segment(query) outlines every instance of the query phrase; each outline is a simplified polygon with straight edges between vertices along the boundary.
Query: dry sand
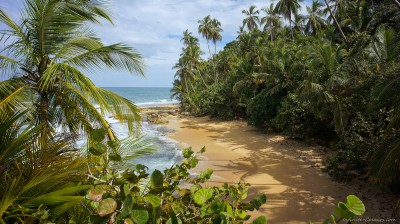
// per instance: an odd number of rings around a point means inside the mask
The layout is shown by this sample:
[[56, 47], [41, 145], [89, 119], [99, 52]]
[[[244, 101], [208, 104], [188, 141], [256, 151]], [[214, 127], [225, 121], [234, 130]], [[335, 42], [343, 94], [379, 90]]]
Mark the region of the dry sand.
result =
[[[347, 195], [354, 194], [361, 198], [366, 205], [367, 211], [364, 217], [375, 218], [389, 218], [396, 199], [392, 196], [380, 193], [372, 186], [349, 186], [332, 181], [326, 173], [322, 173], [320, 166], [325, 153], [322, 147], [314, 147], [273, 134], [263, 134], [258, 130], [249, 126], [244, 121], [214, 121], [205, 117], [197, 118], [191, 117], [169, 116], [169, 126], [174, 131], [168, 136], [182, 143], [182, 147], [192, 146], [195, 151], [206, 145], [207, 151], [202, 157], [198, 167], [193, 172], [197, 173], [210, 167], [215, 171], [210, 184], [235, 183], [242, 181], [251, 184], [249, 198], [261, 193], [265, 193], [268, 199], [266, 204], [253, 217], [262, 214], [266, 215], [269, 223], [308, 223], [312, 221], [316, 223], [321, 223], [333, 212], [336, 205], [339, 201], [345, 201]], [[363, 223], [377, 223], [375, 222], [359, 222]]]

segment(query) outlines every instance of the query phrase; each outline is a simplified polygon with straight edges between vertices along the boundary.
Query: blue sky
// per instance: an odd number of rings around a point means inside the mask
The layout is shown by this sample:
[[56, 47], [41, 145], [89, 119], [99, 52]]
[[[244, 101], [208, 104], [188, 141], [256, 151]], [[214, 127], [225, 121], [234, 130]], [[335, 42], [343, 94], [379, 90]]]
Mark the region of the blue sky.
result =
[[[188, 29], [201, 40], [200, 44], [204, 52], [208, 52], [206, 43], [197, 32], [198, 25], [197, 21], [208, 15], [219, 20], [224, 31], [222, 34], [223, 40], [217, 44], [217, 50], [221, 50], [225, 44], [235, 38], [244, 17], [241, 12], [244, 9], [248, 9], [250, 5], [254, 5], [260, 9], [276, 1], [262, 0], [152, 0], [109, 0], [110, 4], [109, 8], [115, 25], [105, 22], [100, 26], [96, 26], [95, 30], [102, 39], [105, 44], [110, 44], [122, 42], [134, 47], [141, 53], [145, 60], [147, 66], [146, 71], [146, 78], [140, 78], [125, 72], [106, 70], [88, 74], [96, 85], [106, 87], [110, 86], [121, 87], [171, 87], [174, 74], [173, 66], [178, 60], [182, 45], [180, 41], [183, 31]], [[0, 3], [0, 8], [7, 12], [13, 18], [18, 19], [22, 6], [22, 0], [2, 0]], [[303, 3], [302, 11], [305, 12], [305, 5], [310, 3]], [[4, 27], [0, 25], [0, 30]]]

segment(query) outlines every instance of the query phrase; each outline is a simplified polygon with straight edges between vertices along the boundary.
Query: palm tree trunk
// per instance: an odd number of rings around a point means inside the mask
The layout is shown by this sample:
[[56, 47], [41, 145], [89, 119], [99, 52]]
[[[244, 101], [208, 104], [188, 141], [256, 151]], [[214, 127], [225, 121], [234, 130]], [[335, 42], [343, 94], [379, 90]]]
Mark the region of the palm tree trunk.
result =
[[210, 56], [210, 58], [212, 61], [213, 66], [214, 70], [214, 78], [216, 82], [217, 80], [217, 78], [215, 64], [213, 58], [213, 56], [211, 52], [209, 44], [209, 40], [207, 38], [207, 44]]
[[292, 40], [294, 40], [294, 38], [293, 31], [291, 17], [290, 20], [289, 18], [290, 28]]
[[335, 22], [336, 25], [345, 41], [346, 43], [347, 41], [347, 39], [342, 29], [341, 28], [341, 27], [332, 11], [331, 10], [331, 9], [327, 1], [325, 0], [324, 1], [326, 6], [332, 17]]
[[[216, 69], [215, 61], [213, 59], [214, 68], [215, 78], [216, 82], [218, 82], [218, 78], [219, 78], [217, 74]], [[214, 43], [215, 50], [215, 54], [213, 55], [216, 55], [216, 43]]]
[[50, 129], [49, 124], [49, 105], [48, 96], [47, 94], [42, 92], [41, 94], [40, 92], [39, 111], [38, 110], [39, 116], [39, 123], [41, 131], [40, 133], [41, 135], [41, 143], [44, 148], [47, 143], [48, 138]]

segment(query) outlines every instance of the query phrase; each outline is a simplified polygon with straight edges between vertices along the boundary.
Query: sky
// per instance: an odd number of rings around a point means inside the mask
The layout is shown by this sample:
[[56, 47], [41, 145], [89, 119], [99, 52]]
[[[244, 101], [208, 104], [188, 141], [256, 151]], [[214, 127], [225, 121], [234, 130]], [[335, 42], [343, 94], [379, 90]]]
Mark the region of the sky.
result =
[[[114, 25], [105, 21], [100, 25], [95, 25], [95, 31], [105, 44], [124, 43], [133, 47], [140, 52], [146, 65], [145, 78], [122, 71], [108, 70], [100, 70], [95, 73], [86, 74], [96, 85], [104, 87], [171, 87], [175, 72], [172, 68], [178, 60], [182, 46], [181, 40], [183, 31], [187, 29], [194, 35], [199, 38], [201, 47], [204, 52], [208, 52], [206, 42], [198, 33], [198, 21], [208, 15], [219, 20], [222, 26], [222, 41], [217, 43], [217, 51], [222, 50], [226, 43], [235, 39], [245, 16], [240, 12], [254, 4], [259, 9], [268, 6], [272, 2], [276, 3], [278, 1], [264, 0], [109, 0], [109, 7]], [[23, 7], [23, 0], [0, 0], [0, 8], [8, 13], [12, 18], [17, 20]], [[305, 5], [309, 5], [310, 1], [305, 1], [301, 10], [304, 14], [306, 9]], [[202, 57], [207, 57], [207, 53]]]

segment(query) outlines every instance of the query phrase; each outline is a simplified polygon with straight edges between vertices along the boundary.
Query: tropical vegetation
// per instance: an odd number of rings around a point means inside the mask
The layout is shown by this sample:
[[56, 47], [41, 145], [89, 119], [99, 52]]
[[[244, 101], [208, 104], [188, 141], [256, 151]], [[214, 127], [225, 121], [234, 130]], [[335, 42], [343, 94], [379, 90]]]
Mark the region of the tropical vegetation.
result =
[[[151, 147], [140, 134], [141, 117], [138, 108], [130, 101], [108, 90], [96, 86], [84, 73], [102, 69], [122, 69], [141, 76], [145, 74], [141, 55], [133, 48], [121, 43], [109, 45], [104, 45], [91, 28], [91, 24], [105, 21], [112, 22], [107, 12], [105, 1], [89, 0], [26, 0], [20, 21], [15, 21], [0, 8], [0, 22], [8, 28], [2, 32], [1, 41], [0, 60], [2, 80], [0, 86], [0, 223], [180, 223], [190, 220], [202, 222], [213, 220], [241, 222], [250, 218], [245, 211], [257, 209], [266, 201], [265, 195], [261, 195], [247, 203], [242, 202], [246, 197], [246, 185], [242, 184], [217, 188], [205, 188], [199, 185], [211, 177], [212, 170], [205, 170], [199, 177], [190, 179], [188, 169], [195, 167], [198, 161], [190, 149], [183, 152], [186, 161], [162, 172], [155, 170], [148, 179], [147, 166], [128, 163], [131, 159], [151, 153]], [[105, 115], [112, 116], [126, 125], [130, 132], [130, 137], [123, 139], [118, 138], [109, 122], [105, 119]], [[191, 189], [180, 188], [181, 180], [193, 185]], [[220, 37], [214, 35], [209, 37], [215, 43]], [[255, 219], [265, 224], [265, 216]], [[218, 27], [218, 20], [211, 23]]]
[[[15, 21], [4, 11], [0, 9], [0, 22], [8, 28], [1, 32], [0, 67], [2, 78], [0, 87], [0, 223], [203, 223], [243, 223], [251, 219], [247, 212], [260, 208], [266, 201], [266, 195], [259, 195], [247, 201], [248, 185], [243, 183], [206, 188], [205, 182], [210, 179], [213, 171], [209, 168], [194, 178], [188, 171], [198, 164], [197, 154], [190, 148], [182, 151], [184, 161], [162, 171], [155, 170], [150, 173], [145, 165], [131, 163], [132, 159], [152, 152], [151, 145], [140, 134], [140, 111], [131, 101], [97, 86], [85, 75], [98, 69], [122, 69], [141, 76], [145, 74], [141, 55], [133, 48], [121, 43], [109, 45], [103, 44], [93, 31], [91, 25], [105, 21], [112, 22], [108, 14], [105, 1], [95, 0], [25, 0], [21, 20]], [[218, 20], [207, 17], [200, 22], [199, 32], [214, 45], [214, 54], [209, 50], [211, 61], [202, 61], [197, 39], [187, 30], [182, 40], [185, 46], [181, 59], [177, 66], [177, 93], [186, 105], [196, 105], [200, 100], [196, 91], [201, 88], [224, 91], [231, 78], [220, 71], [231, 67], [222, 67], [218, 61], [222, 58], [216, 51], [216, 43], [221, 39], [222, 25]], [[366, 208], [356, 196], [349, 196], [346, 203], [340, 203], [335, 215], [325, 221], [336, 223], [341, 217], [352, 218], [363, 214]], [[112, 116], [126, 125], [131, 135], [124, 139], [118, 137], [105, 116]], [[266, 218], [261, 216], [254, 219], [251, 223], [266, 223]], [[381, 94], [391, 94], [388, 87]], [[385, 59], [385, 65], [395, 63]], [[201, 78], [200, 86], [193, 82]], [[197, 113], [203, 111], [195, 107]], [[204, 148], [197, 153], [204, 153]], [[209, 94], [209, 100], [214, 96]]]
[[[172, 94], [179, 97], [183, 109], [197, 116], [206, 115], [222, 119], [246, 119], [249, 124], [270, 131], [281, 132], [294, 138], [324, 144], [334, 150], [335, 155], [325, 162], [327, 172], [335, 179], [341, 181], [348, 181], [356, 177], [369, 180], [390, 191], [399, 193], [400, 185], [400, 122], [399, 96], [400, 82], [400, 9], [398, 1], [386, 0], [354, 0], [350, 1], [328, 0], [310, 2], [280, 0], [260, 10], [255, 5], [242, 11], [243, 20], [236, 39], [225, 44], [222, 50], [208, 57], [204, 56], [197, 52], [195, 57], [187, 57], [186, 52], [193, 48], [200, 49], [199, 41], [184, 45], [177, 67], [182, 68], [177, 70]], [[199, 26], [199, 32], [203, 33], [203, 29]]]

